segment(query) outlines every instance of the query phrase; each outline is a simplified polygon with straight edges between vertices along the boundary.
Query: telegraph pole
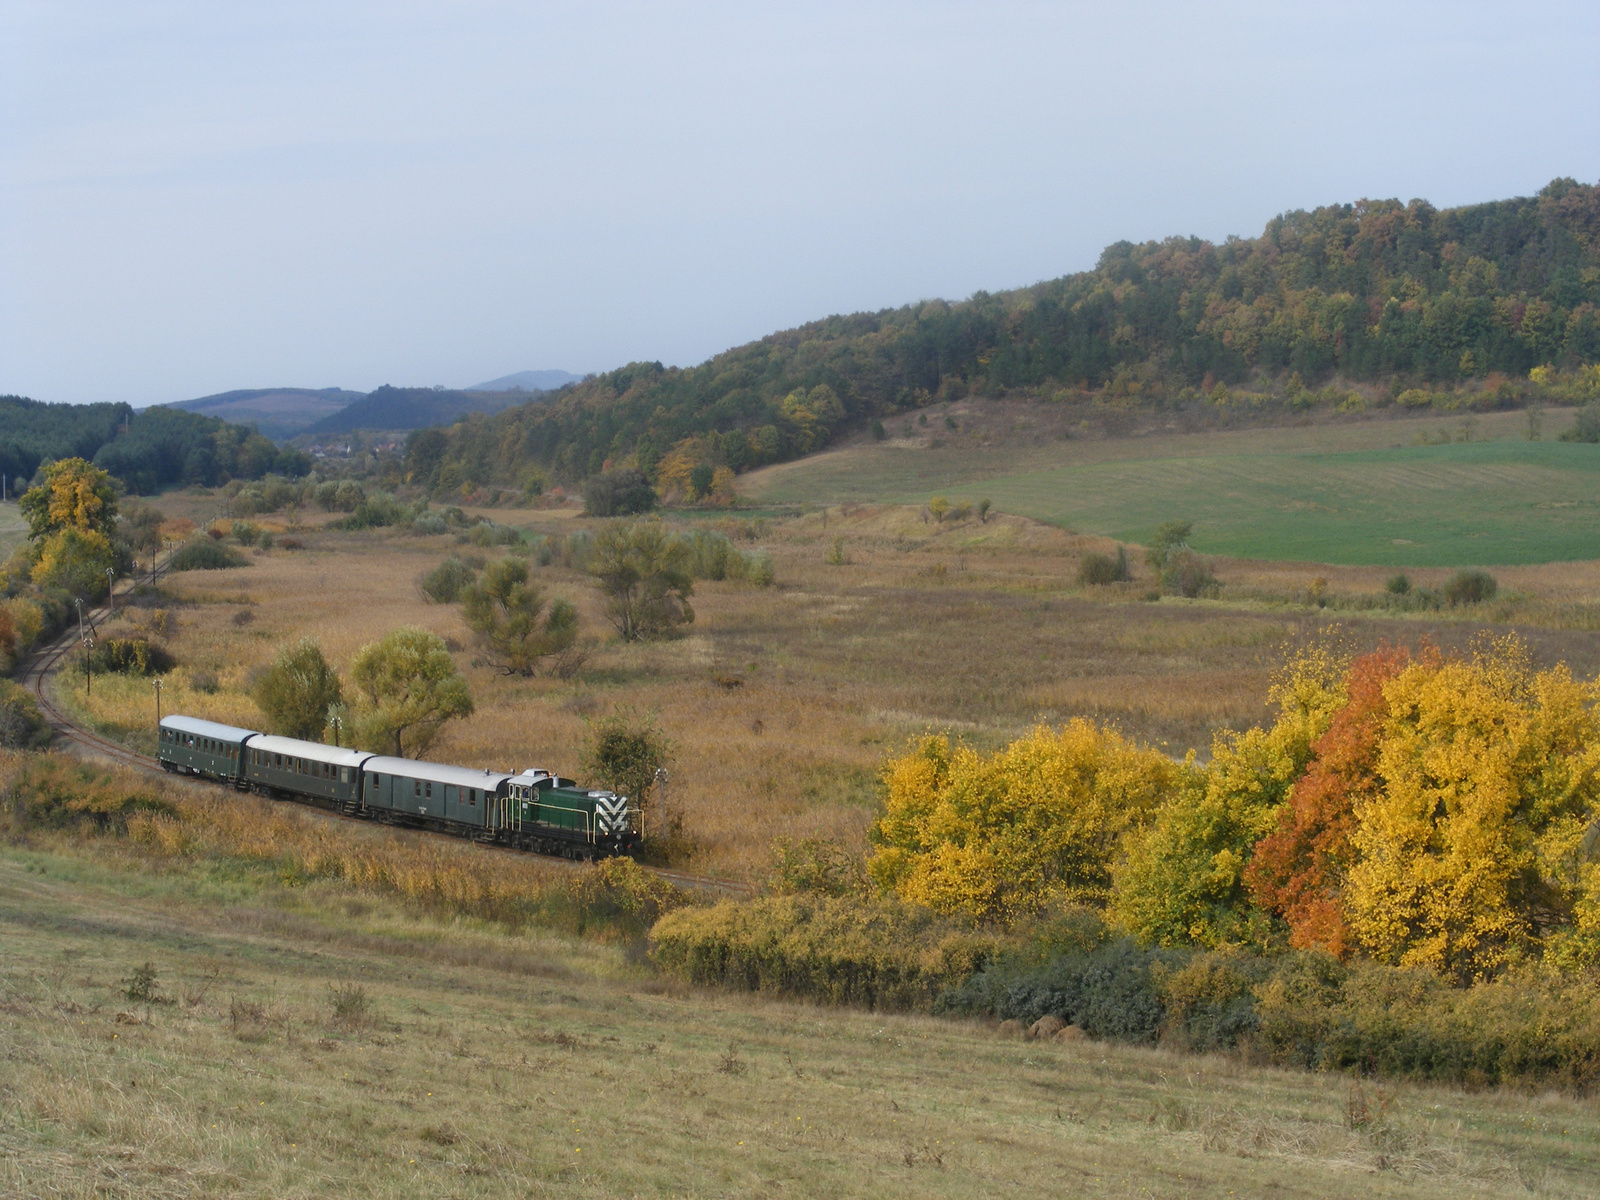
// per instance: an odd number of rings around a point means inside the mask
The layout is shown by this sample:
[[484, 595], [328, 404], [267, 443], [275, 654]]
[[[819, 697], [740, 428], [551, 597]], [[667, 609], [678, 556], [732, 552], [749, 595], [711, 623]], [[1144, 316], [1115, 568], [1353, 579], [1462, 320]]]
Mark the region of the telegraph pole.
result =
[[159, 677], [153, 680], [158, 733], [162, 717], [161, 708], [161, 694], [163, 682]]
[[105, 572], [108, 583], [108, 603], [111, 617], [115, 617], [114, 580], [116, 572], [112, 567], [106, 567]]

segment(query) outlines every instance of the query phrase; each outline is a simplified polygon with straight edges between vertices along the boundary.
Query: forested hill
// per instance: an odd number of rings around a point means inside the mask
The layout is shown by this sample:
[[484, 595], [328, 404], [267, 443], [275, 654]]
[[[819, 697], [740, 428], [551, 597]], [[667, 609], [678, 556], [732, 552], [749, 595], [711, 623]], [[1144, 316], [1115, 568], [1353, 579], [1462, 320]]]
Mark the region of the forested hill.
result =
[[168, 486], [198, 483], [210, 486], [233, 478], [253, 479], [270, 472], [300, 474], [309, 469], [309, 461], [299, 452], [283, 449], [250, 429], [206, 416], [158, 406], [135, 412], [128, 404], [102, 403], [85, 405], [49, 404], [18, 396], [0, 396], [0, 469], [8, 478], [8, 491], [33, 478], [40, 467], [63, 458], [82, 457], [114, 475], [136, 493], [149, 494]]
[[1534, 196], [1445, 210], [1421, 201], [1365, 201], [1285, 214], [1270, 221], [1260, 237], [1213, 243], [1190, 237], [1108, 246], [1095, 269], [1022, 289], [825, 319], [766, 337], [685, 370], [638, 362], [485, 419], [475, 417], [421, 441], [412, 473], [422, 481], [513, 481], [535, 464], [569, 480], [633, 458], [649, 472], [669, 448], [693, 436], [692, 454], [741, 469], [810, 452], [847, 427], [950, 396], [1024, 389], [1138, 405], [1197, 401], [1221, 382], [1306, 397], [1331, 375], [1417, 387], [1447, 387], [1498, 372], [1519, 379], [1540, 363], [1568, 366], [1600, 360], [1600, 187], [1559, 179]]
[[361, 429], [384, 430], [408, 430], [452, 422], [470, 413], [489, 413], [498, 412], [526, 398], [527, 392], [497, 391], [465, 391], [440, 388], [399, 388], [383, 385], [335, 413], [321, 419], [303, 431], [311, 434], [344, 433]]

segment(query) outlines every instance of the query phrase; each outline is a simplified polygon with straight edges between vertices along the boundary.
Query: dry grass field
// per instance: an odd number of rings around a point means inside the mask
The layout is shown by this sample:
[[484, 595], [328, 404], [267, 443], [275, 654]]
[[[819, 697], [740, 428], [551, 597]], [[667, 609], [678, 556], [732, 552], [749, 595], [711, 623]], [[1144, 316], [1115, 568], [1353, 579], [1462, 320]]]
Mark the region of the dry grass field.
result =
[[267, 875], [191, 857], [146, 864], [119, 850], [45, 842], [0, 852], [0, 1196], [23, 1198], [345, 1197], [693, 1196], [1306, 1198], [1511, 1196], [1588, 1197], [1600, 1187], [1600, 1109], [1590, 1100], [1370, 1084], [1101, 1044], [1054, 1045], [1005, 1040], [984, 1026], [916, 1017], [829, 1010], [665, 987], [621, 950], [426, 918], [392, 901], [326, 882], [292, 888]]
[[[181, 664], [165, 681], [165, 708], [252, 726], [261, 720], [247, 694], [251, 673], [291, 639], [313, 635], [341, 668], [361, 645], [402, 624], [421, 625], [449, 639], [470, 682], [478, 713], [450, 727], [432, 755], [471, 766], [578, 770], [588, 718], [624, 706], [654, 712], [676, 745], [668, 801], [689, 836], [683, 867], [731, 877], [760, 877], [774, 838], [822, 835], [859, 845], [872, 813], [876, 770], [886, 754], [928, 729], [947, 729], [979, 745], [996, 745], [1038, 723], [1092, 715], [1180, 755], [1191, 746], [1205, 753], [1214, 730], [1263, 720], [1267, 683], [1286, 643], [1311, 636], [1335, 618], [1358, 645], [1427, 638], [1462, 647], [1486, 621], [1519, 622], [1542, 661], [1564, 660], [1585, 677], [1600, 671], [1600, 563], [1514, 568], [1500, 573], [1507, 604], [1468, 615], [1331, 614], [1293, 599], [1321, 576], [1330, 595], [1376, 594], [1387, 571], [1223, 560], [1224, 601], [1149, 600], [1149, 570], [1136, 560], [1134, 583], [1087, 589], [1075, 583], [1081, 553], [1111, 545], [1008, 514], [935, 526], [908, 508], [850, 505], [760, 522], [695, 513], [667, 520], [749, 533], [773, 555], [778, 585], [767, 590], [732, 582], [697, 584], [695, 625], [677, 641], [630, 646], [611, 640], [591, 581], [575, 571], [550, 566], [535, 572], [542, 587], [579, 605], [587, 632], [602, 640], [576, 679], [508, 678], [475, 663], [471, 638], [455, 607], [426, 603], [415, 580], [457, 547], [453, 536], [300, 529], [305, 548], [257, 553], [245, 569], [175, 574], [162, 584], [172, 595], [170, 644]], [[85, 702], [79, 674], [61, 681], [101, 726], [148, 748], [155, 711], [149, 680], [98, 678]], [[566, 510], [505, 510], [489, 516], [558, 536], [595, 525]], [[177, 515], [187, 504], [204, 517], [215, 502], [187, 495], [163, 501]], [[107, 632], [150, 621], [150, 610], [134, 610]], [[1442, 582], [1444, 571], [1419, 571], [1418, 584]]]

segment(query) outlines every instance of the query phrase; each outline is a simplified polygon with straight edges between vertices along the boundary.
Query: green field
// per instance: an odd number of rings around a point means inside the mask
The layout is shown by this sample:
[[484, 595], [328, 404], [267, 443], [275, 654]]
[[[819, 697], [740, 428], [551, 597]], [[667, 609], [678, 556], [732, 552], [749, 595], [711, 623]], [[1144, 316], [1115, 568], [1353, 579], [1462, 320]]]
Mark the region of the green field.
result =
[[851, 500], [919, 504], [939, 493], [956, 500], [990, 497], [997, 509], [1082, 531], [1143, 543], [1163, 520], [1193, 520], [1193, 544], [1203, 552], [1244, 558], [1363, 565], [1428, 566], [1506, 565], [1600, 558], [1600, 445], [1503, 440], [1431, 445], [1394, 445], [1395, 425], [1369, 435], [1369, 442], [1386, 433], [1392, 444], [1362, 446], [1352, 437], [1318, 439], [1272, 430], [1253, 438], [1238, 434], [1122, 440], [1114, 445], [976, 451], [962, 460], [945, 450], [862, 446], [791, 466], [756, 485], [760, 500], [825, 503]]
[[5, 560], [26, 535], [27, 525], [20, 515], [17, 505], [11, 502], [0, 503], [0, 563]]

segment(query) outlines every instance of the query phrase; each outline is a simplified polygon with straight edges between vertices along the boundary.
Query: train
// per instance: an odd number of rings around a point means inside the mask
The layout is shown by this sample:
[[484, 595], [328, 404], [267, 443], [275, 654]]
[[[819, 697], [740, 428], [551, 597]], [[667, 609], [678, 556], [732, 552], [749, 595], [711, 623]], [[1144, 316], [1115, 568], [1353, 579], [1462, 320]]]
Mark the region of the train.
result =
[[376, 822], [440, 832], [539, 853], [586, 860], [635, 854], [640, 846], [638, 815], [628, 798], [611, 791], [586, 788], [551, 771], [533, 768], [514, 773], [392, 757], [255, 731], [175, 714], [159, 721], [157, 758], [163, 769], [280, 799], [290, 799]]

